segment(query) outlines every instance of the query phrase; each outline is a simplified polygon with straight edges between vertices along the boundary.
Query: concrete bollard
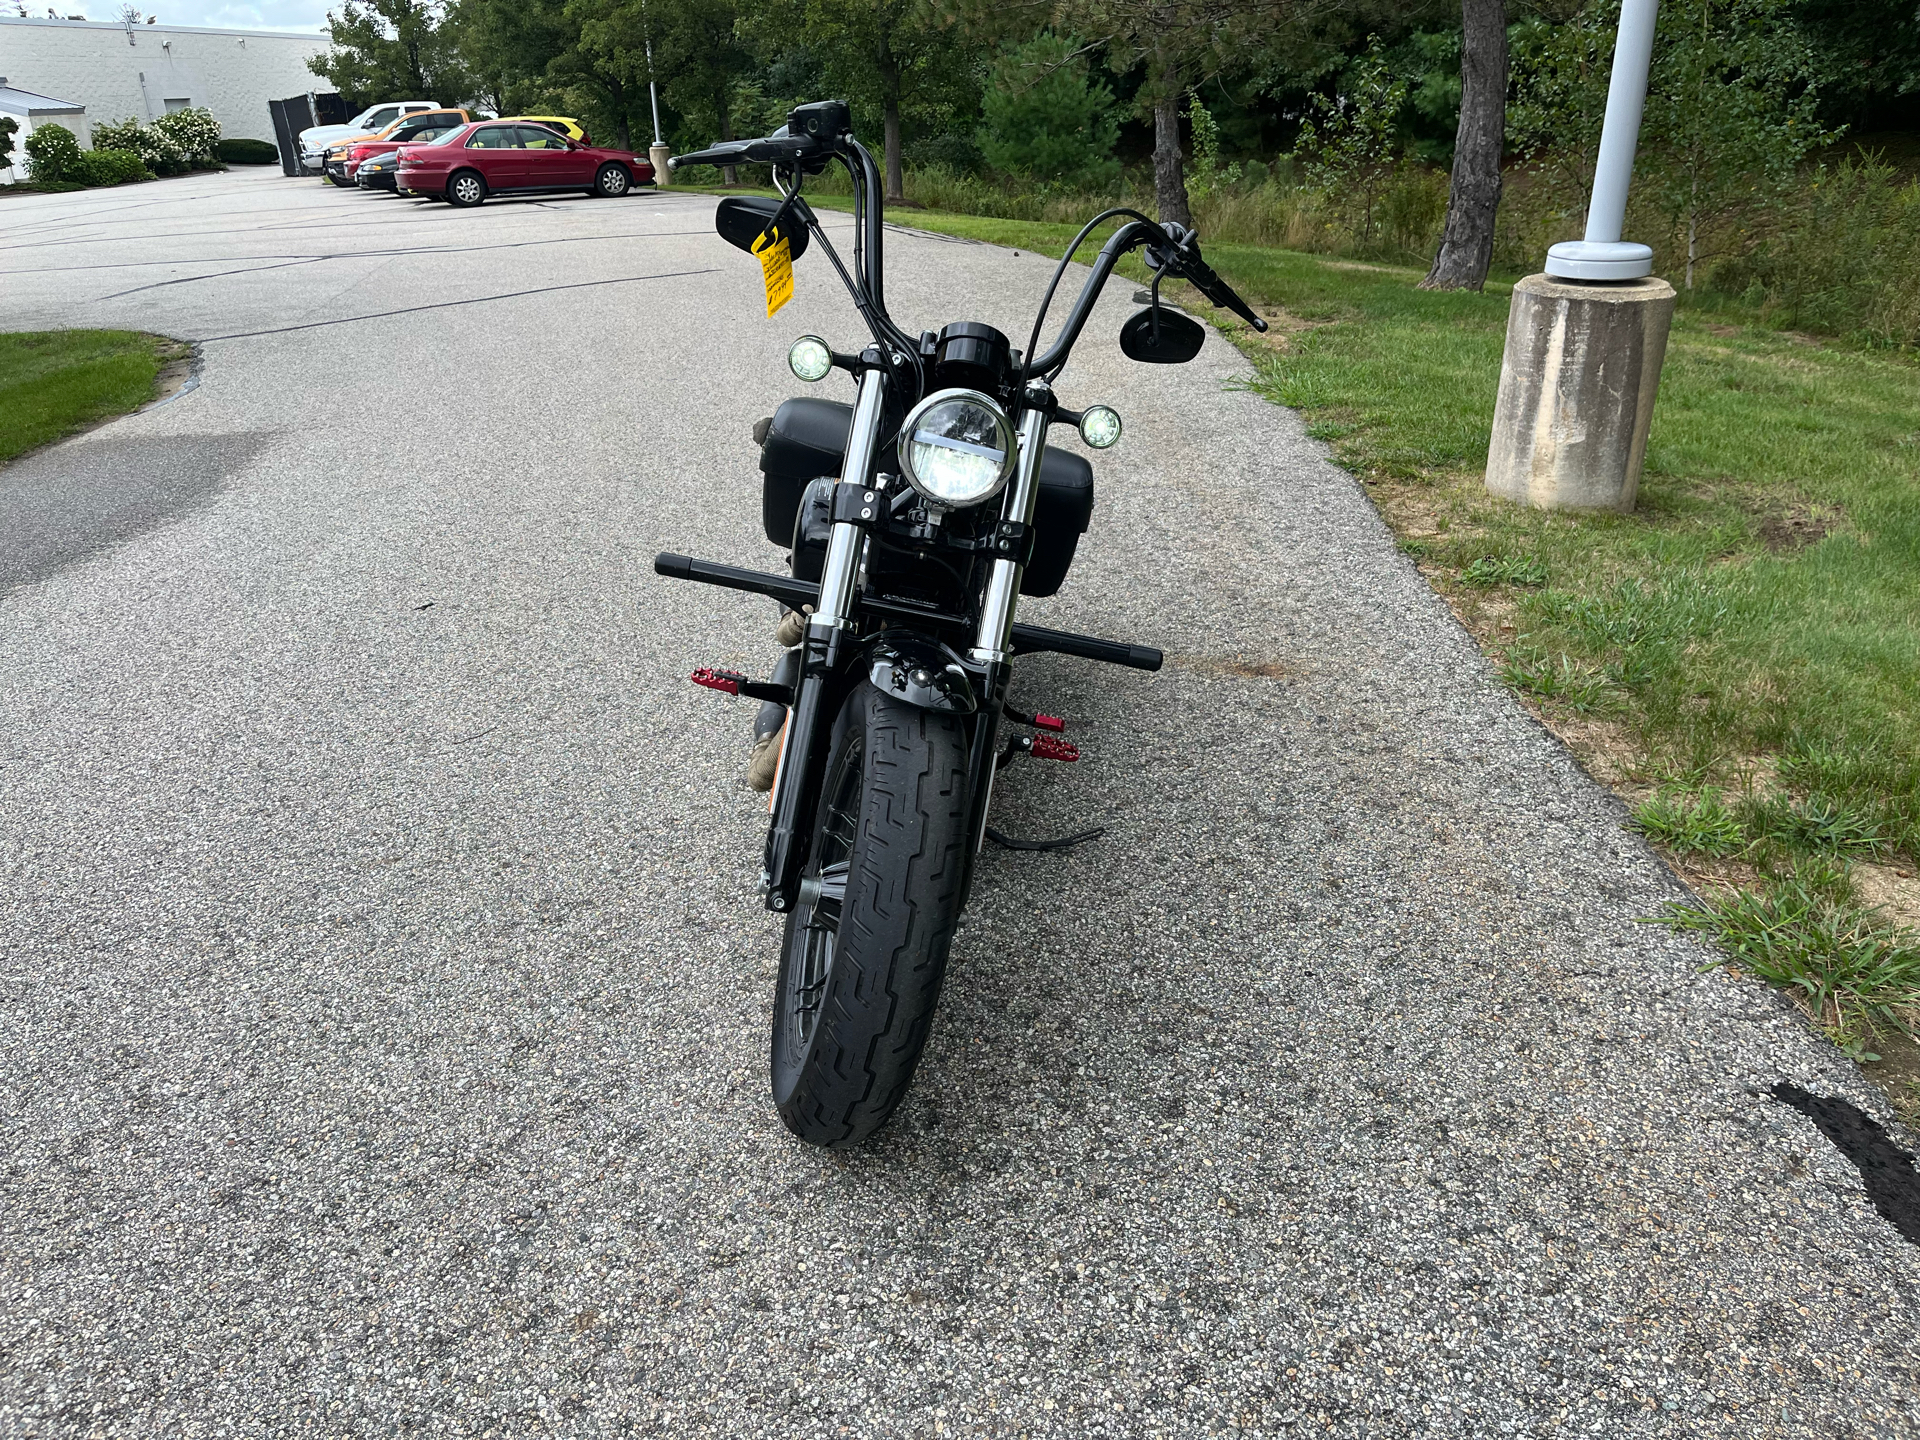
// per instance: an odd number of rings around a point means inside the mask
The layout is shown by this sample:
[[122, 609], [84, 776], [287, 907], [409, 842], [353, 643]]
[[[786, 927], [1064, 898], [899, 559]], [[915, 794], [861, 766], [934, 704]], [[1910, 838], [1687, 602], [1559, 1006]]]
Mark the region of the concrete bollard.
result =
[[670, 147], [662, 143], [654, 143], [649, 150], [649, 159], [654, 169], [655, 181], [660, 188], [670, 187], [670, 169], [668, 163], [670, 156]]
[[1634, 507], [1675, 298], [1673, 287], [1658, 277], [1603, 284], [1564, 281], [1539, 273], [1519, 281], [1513, 293], [1485, 482], [1490, 493], [1540, 508], [1600, 509], [1630, 512]]

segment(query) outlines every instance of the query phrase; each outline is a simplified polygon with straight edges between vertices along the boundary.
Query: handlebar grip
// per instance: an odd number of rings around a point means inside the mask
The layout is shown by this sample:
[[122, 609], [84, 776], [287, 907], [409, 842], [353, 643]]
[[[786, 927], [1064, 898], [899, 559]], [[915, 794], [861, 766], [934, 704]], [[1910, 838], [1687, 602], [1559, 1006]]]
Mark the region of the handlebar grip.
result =
[[1230, 310], [1251, 325], [1257, 332], [1264, 333], [1269, 327], [1232, 288], [1204, 263], [1192, 262], [1189, 277], [1200, 291], [1216, 306]]
[[746, 158], [745, 154], [749, 142], [735, 141], [682, 155], [674, 156], [669, 159], [669, 167], [676, 169], [684, 165], [706, 164], [713, 165], [737, 162]]

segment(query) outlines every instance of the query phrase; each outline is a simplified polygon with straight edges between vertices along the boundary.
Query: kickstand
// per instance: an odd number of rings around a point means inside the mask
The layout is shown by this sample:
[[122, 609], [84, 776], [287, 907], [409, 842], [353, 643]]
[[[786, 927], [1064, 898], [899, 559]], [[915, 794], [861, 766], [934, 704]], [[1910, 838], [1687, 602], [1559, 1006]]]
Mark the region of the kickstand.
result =
[[1050, 840], [1026, 840], [1010, 837], [988, 825], [985, 832], [987, 839], [1002, 848], [1017, 851], [1050, 851], [1064, 849], [1099, 837], [1105, 833], [1106, 826], [1099, 827], [1075, 834]]

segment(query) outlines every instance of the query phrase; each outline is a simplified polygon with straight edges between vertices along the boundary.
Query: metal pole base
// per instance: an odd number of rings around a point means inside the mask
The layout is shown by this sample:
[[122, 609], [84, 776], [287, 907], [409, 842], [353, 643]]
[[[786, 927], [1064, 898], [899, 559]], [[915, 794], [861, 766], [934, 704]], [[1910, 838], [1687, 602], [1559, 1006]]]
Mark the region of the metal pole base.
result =
[[1621, 241], [1606, 242], [1582, 240], [1563, 242], [1551, 246], [1544, 266], [1546, 274], [1557, 278], [1590, 281], [1625, 281], [1651, 276], [1654, 252], [1644, 244]]

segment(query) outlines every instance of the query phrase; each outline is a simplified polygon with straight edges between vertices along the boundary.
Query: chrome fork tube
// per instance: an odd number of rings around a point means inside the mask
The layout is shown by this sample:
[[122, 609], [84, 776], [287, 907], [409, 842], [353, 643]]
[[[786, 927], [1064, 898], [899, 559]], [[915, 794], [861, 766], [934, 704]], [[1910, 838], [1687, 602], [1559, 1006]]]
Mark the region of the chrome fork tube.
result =
[[[1052, 409], [1052, 393], [1043, 381], [1033, 381], [1026, 391], [1027, 408], [1023, 413], [1018, 434], [1019, 462], [1003, 513], [1003, 520], [1030, 525], [1036, 504], [1039, 476]], [[978, 664], [1003, 663], [1010, 658], [1010, 641], [1023, 567], [1014, 560], [995, 559], [984, 591], [979, 629], [969, 657]]]
[[[841, 522], [832, 526], [819, 589], [819, 600], [809, 626], [832, 630], [843, 628], [851, 613], [860, 566], [864, 557], [864, 533], [859, 526]], [[885, 373], [876, 366], [863, 372], [839, 483], [867, 484], [879, 435], [886, 382]]]

